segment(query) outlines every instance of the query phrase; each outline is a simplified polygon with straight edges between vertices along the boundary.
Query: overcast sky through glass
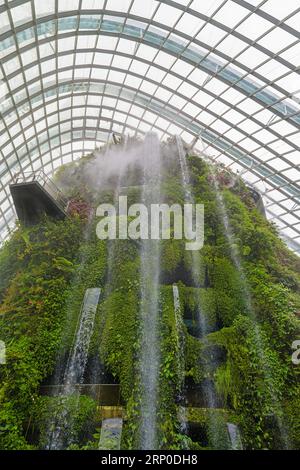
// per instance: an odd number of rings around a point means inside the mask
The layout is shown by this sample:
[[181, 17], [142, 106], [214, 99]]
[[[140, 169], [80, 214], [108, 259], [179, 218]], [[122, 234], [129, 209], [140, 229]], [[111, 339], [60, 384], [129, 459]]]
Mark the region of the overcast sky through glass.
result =
[[17, 172], [42, 169], [50, 176], [57, 167], [76, 159], [108, 141], [114, 133], [141, 136], [154, 129], [162, 140], [177, 133], [198, 151], [242, 174], [243, 178], [262, 192], [268, 217], [275, 222], [293, 249], [300, 252], [300, 190], [299, 186], [300, 100], [299, 60], [300, 56], [300, 0], [179, 0], [175, 1], [135, 0], [16, 0], [8, 1], [0, 0], [0, 240], [5, 240], [15, 220], [15, 212], [8, 188], [13, 176]]

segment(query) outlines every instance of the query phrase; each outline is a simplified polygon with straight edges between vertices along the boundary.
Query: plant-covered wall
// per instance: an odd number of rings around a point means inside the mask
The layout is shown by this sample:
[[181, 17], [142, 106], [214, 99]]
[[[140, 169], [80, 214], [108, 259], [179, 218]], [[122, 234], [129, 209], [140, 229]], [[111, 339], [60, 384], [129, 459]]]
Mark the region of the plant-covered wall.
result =
[[[285, 247], [274, 228], [257, 209], [251, 192], [241, 180], [221, 167], [211, 167], [197, 156], [189, 156], [187, 160], [189, 171], [189, 187], [195, 202], [205, 204], [205, 241], [201, 253], [197, 280], [193, 274], [193, 256], [185, 249], [184, 240], [160, 240], [159, 314], [158, 335], [160, 357], [159, 374], [159, 398], [157, 404], [157, 439], [161, 449], [191, 449], [231, 448], [226, 423], [233, 423], [239, 427], [244, 449], [300, 448], [299, 369], [291, 361], [291, 344], [300, 335], [299, 320], [300, 296], [299, 259]], [[140, 202], [143, 173], [139, 163], [132, 158], [120, 177], [116, 168], [99, 181], [90, 174], [104, 154], [86, 157], [59, 170], [56, 180], [72, 202], [72, 212], [65, 221], [42, 220], [39, 225], [29, 228], [19, 227], [0, 252], [0, 340], [6, 341], [7, 363], [0, 366], [0, 449], [30, 449], [46, 447], [45, 423], [56, 405], [56, 397], [41, 397], [41, 386], [62, 379], [64, 367], [72, 347], [85, 291], [91, 287], [101, 287], [101, 295], [89, 349], [88, 369], [84, 380], [89, 382], [97, 367], [105, 371], [105, 381], [120, 385], [123, 416], [122, 449], [138, 448], [141, 405], [139, 377], [139, 360], [141, 353], [141, 244], [139, 240], [100, 241], [96, 236], [96, 218], [91, 216], [100, 202], [114, 202], [117, 194], [127, 194], [129, 203]], [[71, 396], [67, 412], [73, 415], [74, 430], [70, 449], [97, 449], [102, 418], [97, 401], [83, 395], [75, 407]], [[172, 141], [161, 146], [161, 197], [164, 204], [183, 203], [185, 197], [176, 143]], [[179, 290], [179, 311], [174, 306], [174, 284]], [[205, 335], [201, 329], [200, 314], [206, 326]], [[215, 397], [212, 406], [206, 391]], [[119, 157], [124, 150], [116, 148]]]

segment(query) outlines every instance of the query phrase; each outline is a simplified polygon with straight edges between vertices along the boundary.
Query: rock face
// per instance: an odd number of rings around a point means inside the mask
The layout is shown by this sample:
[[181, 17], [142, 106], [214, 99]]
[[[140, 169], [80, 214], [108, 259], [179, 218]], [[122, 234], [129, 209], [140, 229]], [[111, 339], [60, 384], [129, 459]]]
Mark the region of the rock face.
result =
[[[34, 227], [18, 229], [0, 253], [0, 339], [6, 346], [6, 364], [0, 364], [1, 419], [0, 448], [35, 449], [47, 447], [47, 433], [53, 416], [61, 415], [67, 418], [68, 439], [63, 435], [63, 449], [134, 449], [139, 448], [170, 449], [267, 449], [298, 448], [300, 444], [300, 399], [298, 366], [292, 362], [293, 344], [299, 337], [299, 259], [285, 247], [273, 227], [257, 209], [252, 193], [241, 179], [217, 167], [211, 167], [199, 157], [186, 155], [184, 146], [179, 138], [161, 145], [153, 135], [147, 143], [132, 140], [83, 159], [60, 170], [55, 182], [71, 200], [79, 201], [83, 211], [88, 207], [89, 217], [81, 216], [80, 211], [62, 221], [44, 218]], [[186, 250], [184, 239], [171, 239], [146, 240], [133, 239], [99, 240], [96, 235], [97, 217], [92, 217], [100, 203], [114, 204], [121, 194], [128, 197], [128, 203], [204, 204], [204, 247], [194, 253]], [[68, 358], [73, 358], [72, 370], [81, 372], [72, 376], [71, 394], [62, 393]], [[82, 303], [86, 292], [97, 294], [94, 288], [101, 289], [101, 296], [85, 309], [87, 323], [83, 322]], [[88, 333], [88, 339], [78, 355], [74, 354], [80, 331]], [[117, 414], [108, 415], [103, 406], [119, 408]], [[59, 397], [49, 394], [53, 386], [60, 387]], [[105, 400], [99, 396], [100, 390], [105, 391]]]

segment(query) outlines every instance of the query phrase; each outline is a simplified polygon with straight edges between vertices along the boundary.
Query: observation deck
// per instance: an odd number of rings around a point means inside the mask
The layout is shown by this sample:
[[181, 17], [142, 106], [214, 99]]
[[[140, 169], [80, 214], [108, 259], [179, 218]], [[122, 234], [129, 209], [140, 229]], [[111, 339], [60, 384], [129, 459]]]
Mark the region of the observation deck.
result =
[[68, 201], [53, 182], [42, 170], [35, 172], [24, 172], [17, 174], [13, 179], [13, 183], [9, 186], [14, 203], [17, 215], [19, 220], [26, 225], [33, 225], [39, 222], [41, 218], [44, 214], [57, 219], [64, 219], [67, 215]]

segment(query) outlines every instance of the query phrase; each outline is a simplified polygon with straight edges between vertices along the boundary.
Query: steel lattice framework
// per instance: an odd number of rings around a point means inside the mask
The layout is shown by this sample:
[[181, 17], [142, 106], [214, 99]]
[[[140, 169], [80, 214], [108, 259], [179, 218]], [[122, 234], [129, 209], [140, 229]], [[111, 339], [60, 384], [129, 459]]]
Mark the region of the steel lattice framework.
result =
[[269, 218], [277, 224], [291, 247], [300, 254], [300, 173], [299, 169], [300, 119], [300, 85], [299, 68], [300, 46], [300, 6], [298, 0], [176, 0], [46, 0], [0, 0], [0, 241], [6, 238], [14, 224], [15, 214], [8, 186], [15, 172], [43, 169], [50, 176], [57, 167], [76, 159], [108, 141], [113, 133], [142, 136], [148, 130], [155, 130], [162, 140], [177, 133], [196, 149], [237, 172], [262, 192]]

